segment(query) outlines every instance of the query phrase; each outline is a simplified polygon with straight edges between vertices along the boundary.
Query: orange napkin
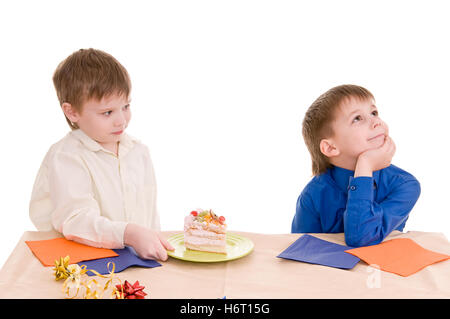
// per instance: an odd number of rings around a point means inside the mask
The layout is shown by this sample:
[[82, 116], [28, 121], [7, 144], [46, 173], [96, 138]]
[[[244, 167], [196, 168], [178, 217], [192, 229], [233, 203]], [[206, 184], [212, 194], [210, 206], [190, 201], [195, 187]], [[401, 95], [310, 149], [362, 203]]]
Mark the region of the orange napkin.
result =
[[54, 238], [56, 239], [33, 241], [25, 241], [33, 253], [41, 262], [45, 266], [54, 266], [55, 260], [59, 260], [60, 257], [70, 256], [70, 264], [77, 263], [81, 261], [119, 256], [113, 250], [109, 249], [92, 247], [71, 241], [64, 238]]
[[407, 238], [399, 238], [397, 239], [392, 239], [377, 245], [357, 248], [346, 250], [346, 252], [358, 257], [370, 265], [376, 265], [385, 271], [394, 273], [405, 277], [415, 273], [428, 265], [449, 259], [449, 255], [442, 254], [431, 251], [422, 247], [412, 240]]

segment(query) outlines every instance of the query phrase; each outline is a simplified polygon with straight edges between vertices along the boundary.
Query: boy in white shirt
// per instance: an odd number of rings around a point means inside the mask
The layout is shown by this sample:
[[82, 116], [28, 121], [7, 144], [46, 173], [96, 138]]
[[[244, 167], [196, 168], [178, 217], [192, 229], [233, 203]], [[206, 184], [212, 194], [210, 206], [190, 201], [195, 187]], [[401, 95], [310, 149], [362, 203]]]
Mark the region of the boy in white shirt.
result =
[[154, 171], [148, 148], [137, 140], [124, 133], [131, 118], [129, 94], [131, 90], [131, 83], [126, 69], [112, 56], [99, 50], [91, 49], [82, 49], [75, 52], [59, 64], [53, 76], [53, 81], [63, 112], [72, 131], [49, 149], [39, 170], [33, 189], [30, 204], [30, 218], [38, 230], [42, 231], [54, 229], [62, 234], [68, 239], [92, 246], [116, 249], [131, 246], [143, 258], [150, 259], [167, 260], [167, 251], [174, 248], [159, 234], [160, 222], [156, 204], [156, 184]]

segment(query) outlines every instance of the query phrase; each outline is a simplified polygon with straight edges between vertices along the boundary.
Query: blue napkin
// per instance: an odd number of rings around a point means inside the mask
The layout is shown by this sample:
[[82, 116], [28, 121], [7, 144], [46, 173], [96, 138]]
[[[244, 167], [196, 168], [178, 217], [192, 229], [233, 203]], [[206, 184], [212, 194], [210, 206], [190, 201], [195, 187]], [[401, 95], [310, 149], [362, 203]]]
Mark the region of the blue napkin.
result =
[[[112, 249], [120, 256], [97, 259], [86, 261], [78, 263], [78, 265], [86, 265], [87, 269], [91, 269], [96, 271], [101, 274], [104, 275], [109, 273], [107, 266], [109, 262], [114, 262], [115, 266], [114, 272], [116, 273], [120, 272], [129, 267], [134, 266], [139, 266], [143, 267], [150, 268], [161, 266], [161, 264], [153, 260], [149, 260], [143, 259], [137, 256], [133, 248], [129, 247], [125, 247], [124, 249]], [[87, 272], [88, 275], [91, 276], [96, 275], [91, 272]], [[111, 265], [110, 268], [111, 271]]]
[[299, 238], [291, 245], [279, 255], [276, 257], [287, 259], [322, 265], [338, 268], [347, 269], [351, 269], [361, 260], [357, 257], [345, 252], [345, 250], [351, 249], [351, 247], [341, 245], [329, 242], [307, 234], [305, 234]]

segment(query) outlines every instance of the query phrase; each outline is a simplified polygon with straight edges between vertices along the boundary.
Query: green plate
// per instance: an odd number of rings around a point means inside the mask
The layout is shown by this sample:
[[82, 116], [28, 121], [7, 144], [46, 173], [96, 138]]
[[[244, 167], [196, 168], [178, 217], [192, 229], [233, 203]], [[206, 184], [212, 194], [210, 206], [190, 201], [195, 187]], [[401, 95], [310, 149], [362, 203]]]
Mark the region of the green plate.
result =
[[227, 237], [226, 241], [227, 245], [227, 254], [215, 253], [198, 251], [187, 249], [184, 244], [184, 233], [179, 234], [176, 234], [168, 238], [169, 243], [176, 249], [173, 251], [167, 251], [168, 255], [175, 258], [187, 261], [198, 262], [204, 262], [208, 263], [215, 262], [221, 262], [233, 260], [246, 256], [254, 249], [254, 243], [249, 239], [239, 235], [231, 233], [227, 233]]

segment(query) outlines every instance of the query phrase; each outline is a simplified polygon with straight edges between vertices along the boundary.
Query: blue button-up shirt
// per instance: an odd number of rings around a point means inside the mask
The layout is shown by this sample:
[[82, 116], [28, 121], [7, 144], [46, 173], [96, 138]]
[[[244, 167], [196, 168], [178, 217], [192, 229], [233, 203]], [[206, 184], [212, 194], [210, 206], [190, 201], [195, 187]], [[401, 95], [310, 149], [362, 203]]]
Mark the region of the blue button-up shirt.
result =
[[349, 170], [338, 167], [332, 167], [322, 174], [314, 177], [307, 185], [298, 198], [296, 212], [292, 224], [292, 233], [331, 233], [344, 232], [347, 246], [356, 247], [378, 244], [394, 230], [402, 231], [410, 213], [420, 194], [420, 185], [416, 178], [409, 173], [391, 164], [388, 168], [373, 172], [373, 177], [353, 177], [354, 171]]

